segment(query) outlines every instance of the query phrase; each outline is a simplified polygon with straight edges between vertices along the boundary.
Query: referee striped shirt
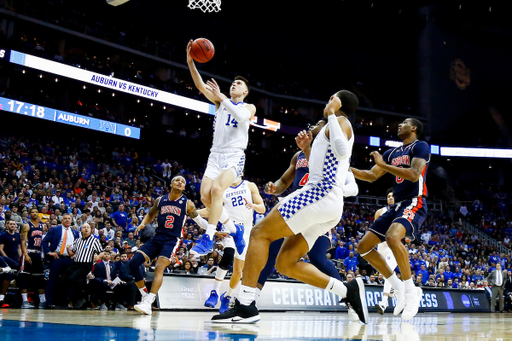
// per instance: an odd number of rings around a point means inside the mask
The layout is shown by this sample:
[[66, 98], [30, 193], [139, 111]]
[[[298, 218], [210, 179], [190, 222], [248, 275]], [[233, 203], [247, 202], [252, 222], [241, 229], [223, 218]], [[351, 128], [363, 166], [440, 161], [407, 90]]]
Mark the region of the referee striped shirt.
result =
[[103, 251], [103, 249], [98, 239], [91, 234], [90, 236], [84, 239], [83, 237], [75, 240], [73, 244], [70, 248], [75, 255], [74, 260], [77, 263], [94, 263], [94, 254], [99, 253]]

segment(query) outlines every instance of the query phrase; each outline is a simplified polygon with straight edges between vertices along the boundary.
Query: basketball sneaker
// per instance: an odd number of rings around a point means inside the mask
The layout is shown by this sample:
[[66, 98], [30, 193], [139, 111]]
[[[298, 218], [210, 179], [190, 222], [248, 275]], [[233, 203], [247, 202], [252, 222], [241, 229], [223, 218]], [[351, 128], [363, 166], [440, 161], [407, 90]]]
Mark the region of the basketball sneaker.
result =
[[238, 254], [242, 254], [245, 248], [246, 244], [244, 238], [244, 233], [245, 229], [244, 225], [238, 224], [234, 224], [236, 228], [236, 232], [231, 234], [229, 234], [233, 237]]
[[152, 313], [151, 303], [149, 299], [146, 296], [140, 303], [134, 306], [134, 309], [139, 312], [146, 315], [151, 315]]
[[[383, 315], [385, 311], [386, 310], [388, 305], [385, 303], [384, 302], [386, 301], [380, 301], [379, 303], [375, 304], [375, 307], [377, 311], [380, 315]], [[387, 296], [386, 299], [387, 301]]]
[[350, 321], [355, 322], [359, 322], [359, 317], [357, 313], [351, 308], [348, 308], [348, 313]]
[[396, 304], [393, 313], [396, 317], [398, 315], [404, 310], [406, 302], [404, 291], [396, 289], [395, 288], [394, 295], [396, 299]]
[[361, 278], [357, 278], [345, 284], [347, 289], [347, 293], [346, 297], [341, 300], [349, 309], [353, 309], [358, 316], [360, 321], [366, 324], [368, 320], [368, 312], [366, 298], [365, 293], [364, 284]]
[[235, 302], [234, 307], [221, 314], [216, 315], [212, 317], [212, 323], [257, 323], [260, 319], [259, 312], [256, 306], [254, 301], [248, 306], [242, 305], [235, 297]]
[[21, 309], [33, 309], [36, 307], [28, 301], [24, 301], [21, 306]]
[[417, 287], [416, 290], [413, 290], [409, 293], [405, 293], [405, 307], [402, 313], [402, 320], [406, 321], [412, 319], [418, 312], [420, 301], [421, 301], [423, 292], [421, 288]]
[[208, 254], [209, 253], [213, 251], [213, 241], [208, 234], [204, 233], [202, 237], [200, 242], [195, 245], [191, 250], [191, 253], [196, 254], [199, 256]]
[[231, 296], [226, 296], [226, 293], [223, 293], [220, 297], [221, 305], [219, 311], [220, 315], [228, 310], [229, 310], [230, 300], [231, 302]]
[[205, 302], [205, 307], [213, 308], [217, 305], [219, 298], [218, 293], [214, 290], [212, 290], [209, 297]]

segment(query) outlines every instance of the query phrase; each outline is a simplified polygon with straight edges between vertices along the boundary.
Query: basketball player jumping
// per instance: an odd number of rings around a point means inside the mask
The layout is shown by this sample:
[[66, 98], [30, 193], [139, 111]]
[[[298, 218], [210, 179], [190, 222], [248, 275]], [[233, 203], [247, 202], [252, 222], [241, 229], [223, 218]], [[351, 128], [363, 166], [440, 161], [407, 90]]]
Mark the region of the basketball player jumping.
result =
[[[270, 181], [265, 186], [265, 194], [280, 195], [291, 185], [293, 192], [303, 187], [307, 184], [309, 176], [309, 167], [308, 162], [311, 149], [311, 141], [318, 133], [322, 127], [326, 124], [326, 120], [322, 119], [315, 125], [310, 128], [309, 132], [303, 131], [298, 134], [296, 141], [301, 150], [294, 155], [288, 168], [278, 180], [274, 182]], [[314, 244], [308, 254], [310, 262], [325, 274], [341, 281], [341, 277], [337, 269], [332, 261], [328, 260], [326, 255], [328, 250], [331, 246], [331, 231], [319, 237]], [[268, 278], [273, 271], [279, 251], [284, 241], [284, 237], [271, 243], [267, 262], [260, 274], [256, 290], [256, 302], [261, 294], [260, 293]], [[353, 174], [349, 171], [344, 188], [344, 197], [355, 196], [358, 192], [358, 187]], [[358, 321], [359, 317], [349, 308], [350, 316], [352, 320]]]
[[[141, 223], [136, 230], [136, 234], [148, 224], [157, 218], [157, 227], [154, 236], [140, 247], [134, 255], [130, 262], [129, 266], [134, 278], [135, 282], [141, 293], [142, 297], [142, 301], [138, 304], [134, 306], [135, 310], [147, 315], [151, 315], [152, 311], [151, 306], [162, 284], [164, 271], [170, 263], [176, 252], [180, 247], [182, 238], [184, 234], [184, 226], [187, 214], [197, 223], [201, 226], [206, 226], [207, 222], [198, 215], [194, 203], [183, 195], [186, 183], [184, 176], [178, 175], [171, 180], [171, 190], [169, 194], [166, 194], [156, 199], [153, 206], [143, 219]], [[151, 261], [158, 256], [154, 272], [155, 274], [150, 293], [146, 291], [143, 275], [139, 267], [147, 261]]]
[[[249, 242], [250, 233], [253, 226], [253, 212], [265, 213], [265, 205], [257, 187], [253, 182], [243, 180], [239, 178], [224, 192], [223, 197], [224, 207], [228, 214], [235, 224], [240, 224], [244, 226], [244, 237], [246, 246], [241, 254], [236, 251], [232, 237], [228, 236], [222, 240], [224, 247], [224, 254], [216, 272], [214, 289], [211, 292], [210, 296], [205, 303], [205, 306], [213, 308], [216, 306], [219, 298], [218, 292], [226, 274], [230, 266], [233, 265], [233, 272], [229, 284], [229, 288], [227, 292], [223, 293], [220, 297], [221, 304], [219, 312], [222, 313], [228, 310], [230, 301], [234, 291], [237, 287], [241, 278]], [[203, 214], [199, 210], [198, 213]]]
[[244, 99], [249, 94], [248, 81], [244, 78], [237, 75], [230, 88], [230, 98], [221, 93], [219, 86], [214, 79], [210, 80], [205, 84], [196, 68], [190, 53], [192, 41], [187, 45], [187, 61], [195, 86], [208, 100], [215, 104], [216, 110], [214, 125], [213, 142], [200, 190], [202, 203], [210, 210], [209, 215], [208, 227], [200, 243], [193, 247], [191, 251], [197, 256], [206, 254], [212, 250], [214, 233], [215, 234], [218, 221], [228, 221], [226, 228], [231, 233], [236, 233], [235, 241], [239, 253], [243, 253], [243, 226], [235, 226], [223, 208], [223, 192], [240, 177], [245, 163], [245, 152], [248, 142], [248, 132], [251, 118], [255, 115], [256, 109], [254, 105], [245, 103]]
[[315, 139], [311, 149], [309, 163], [309, 181], [305, 186], [289, 195], [260, 222], [252, 230], [239, 297], [235, 301], [234, 307], [224, 313], [213, 317], [211, 322], [240, 323], [253, 323], [259, 321], [260, 317], [255, 302], [255, 292], [259, 275], [267, 260], [270, 244], [274, 241], [286, 237], [276, 261], [276, 268], [280, 273], [316, 287], [323, 288], [342, 297], [349, 306], [353, 308], [362, 322], [366, 323], [368, 315], [363, 282], [358, 278], [346, 284], [321, 272], [312, 264], [300, 261], [301, 257], [309, 251], [319, 236], [323, 235], [338, 223], [343, 213], [343, 195], [354, 138], [351, 125], [346, 116], [355, 112], [358, 105], [358, 97], [347, 91], [340, 91], [331, 97], [324, 110], [324, 115], [328, 120], [328, 124], [322, 128]]
[[[395, 316], [402, 312], [402, 320], [409, 320], [417, 314], [421, 297], [412, 280], [408, 252], [401, 240], [405, 238], [415, 239], [414, 233], [419, 230], [427, 214], [427, 204], [425, 198], [427, 194], [426, 181], [426, 174], [430, 158], [430, 149], [427, 143], [416, 139], [422, 134], [423, 126], [419, 120], [412, 118], [408, 118], [398, 125], [398, 136], [403, 142], [403, 146], [391, 149], [381, 155], [376, 151], [371, 153], [375, 161], [376, 165], [369, 170], [363, 171], [352, 168], [354, 175], [357, 179], [373, 182], [386, 173], [390, 173], [395, 176], [393, 187], [394, 199], [396, 203], [394, 208], [383, 213], [372, 225], [359, 244], [358, 251], [368, 262], [388, 280], [394, 289], [397, 302], [394, 312]], [[379, 252], [375, 252], [375, 246], [383, 241], [387, 242], [397, 261], [403, 281], [403, 283], [389, 267], [384, 258]]]

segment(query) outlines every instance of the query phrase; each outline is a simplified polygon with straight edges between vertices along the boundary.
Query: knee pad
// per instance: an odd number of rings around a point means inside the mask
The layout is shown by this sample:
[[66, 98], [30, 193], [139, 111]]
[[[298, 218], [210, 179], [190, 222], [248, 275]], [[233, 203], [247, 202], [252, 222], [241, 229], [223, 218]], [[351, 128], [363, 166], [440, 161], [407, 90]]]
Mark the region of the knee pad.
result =
[[229, 268], [233, 265], [234, 261], [235, 248], [227, 248], [224, 250], [224, 254], [219, 264], [219, 268], [223, 270], [229, 270]]

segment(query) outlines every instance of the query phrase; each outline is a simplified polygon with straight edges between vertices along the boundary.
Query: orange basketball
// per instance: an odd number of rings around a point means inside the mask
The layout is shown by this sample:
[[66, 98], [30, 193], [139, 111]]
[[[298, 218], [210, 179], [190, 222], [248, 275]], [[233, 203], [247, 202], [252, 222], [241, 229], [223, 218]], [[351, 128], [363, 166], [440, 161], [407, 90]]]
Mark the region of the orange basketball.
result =
[[212, 59], [215, 53], [215, 49], [212, 43], [208, 39], [202, 38], [198, 38], [192, 42], [191, 50], [190, 52], [191, 56], [196, 62], [203, 63], [207, 62]]

